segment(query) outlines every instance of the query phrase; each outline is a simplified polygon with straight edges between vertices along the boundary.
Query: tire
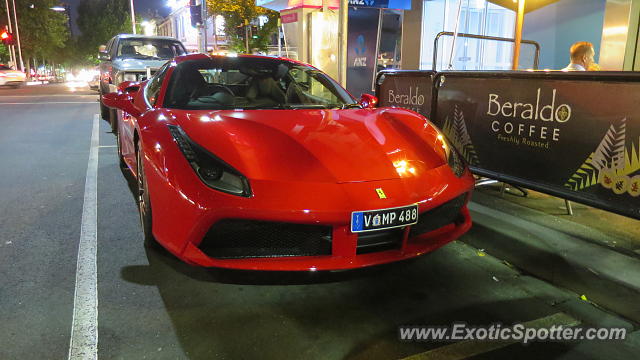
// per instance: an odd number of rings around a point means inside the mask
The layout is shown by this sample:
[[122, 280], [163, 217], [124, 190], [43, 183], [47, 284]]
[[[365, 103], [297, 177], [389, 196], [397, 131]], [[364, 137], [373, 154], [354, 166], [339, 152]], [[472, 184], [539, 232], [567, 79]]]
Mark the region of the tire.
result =
[[137, 198], [138, 208], [143, 234], [144, 244], [148, 247], [157, 247], [157, 243], [154, 238], [152, 232], [152, 213], [149, 193], [142, 160], [144, 157], [140, 148], [139, 143], [136, 143], [136, 160], [137, 174], [136, 178], [137, 182]]
[[103, 104], [102, 99], [102, 91], [100, 91], [100, 98], [99, 96], [100, 102], [100, 108], [101, 118], [106, 121], [111, 122], [110, 119], [111, 112], [109, 108]]
[[117, 119], [118, 121], [117, 110], [113, 109], [109, 109], [110, 112], [109, 121], [111, 128], [111, 130], [113, 134], [117, 134], [118, 130]]
[[128, 170], [128, 167], [124, 160], [122, 153], [121, 144], [120, 139], [118, 131], [116, 134], [117, 150], [117, 155], [119, 160], [119, 164], [120, 168], [124, 170]]

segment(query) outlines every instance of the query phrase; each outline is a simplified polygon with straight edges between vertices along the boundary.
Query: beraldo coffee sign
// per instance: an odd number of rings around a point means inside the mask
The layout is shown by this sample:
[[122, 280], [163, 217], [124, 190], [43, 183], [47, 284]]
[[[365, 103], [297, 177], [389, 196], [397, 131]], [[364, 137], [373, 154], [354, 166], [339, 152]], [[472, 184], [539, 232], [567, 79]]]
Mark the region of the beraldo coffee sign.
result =
[[[491, 129], [499, 141], [511, 142], [515, 144], [549, 149], [554, 142], [560, 141], [561, 133], [561, 125], [571, 120], [572, 108], [568, 103], [558, 104], [557, 99], [557, 89], [553, 88], [549, 94], [542, 94], [542, 88], [537, 88], [534, 102], [527, 102], [521, 99], [510, 99], [506, 96], [495, 93], [489, 93], [487, 102], [485, 115], [492, 119], [491, 124]], [[525, 93], [525, 99], [530, 99]]]
[[429, 72], [411, 73], [406, 73], [401, 72], [397, 73], [391, 73], [382, 75], [381, 82], [376, 92], [379, 99], [380, 106], [389, 106], [405, 108], [419, 113], [429, 118], [431, 114], [432, 88], [432, 80], [434, 73]]
[[[552, 75], [500, 73], [476, 73], [453, 72], [436, 75], [434, 82], [438, 84], [434, 122], [466, 159], [476, 174], [499, 178], [513, 183], [640, 219], [640, 106], [640, 78], [626, 74], [597, 77], [587, 74], [583, 76]], [[393, 100], [410, 101], [401, 96]], [[388, 92], [380, 95], [390, 96]]]

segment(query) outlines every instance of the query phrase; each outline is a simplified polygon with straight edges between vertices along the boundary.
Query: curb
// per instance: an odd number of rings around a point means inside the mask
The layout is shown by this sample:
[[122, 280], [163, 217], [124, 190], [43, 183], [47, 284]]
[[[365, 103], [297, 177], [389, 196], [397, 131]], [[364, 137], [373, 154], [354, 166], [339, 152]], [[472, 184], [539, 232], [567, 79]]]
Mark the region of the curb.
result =
[[[558, 219], [551, 215], [502, 200], [498, 203], [502, 208], [497, 210], [478, 203], [475, 200], [468, 205], [474, 224], [472, 230], [461, 238], [461, 240], [498, 258], [506, 260], [518, 268], [535, 276], [580, 294], [584, 294], [588, 300], [640, 324], [640, 260], [594, 243], [583, 237], [575, 236], [576, 232], [584, 232], [584, 229], [570, 229], [582, 226], [563, 219]], [[559, 220], [563, 222], [560, 227], [556, 226], [550, 227], [530, 220], [535, 218]], [[482, 199], [485, 195], [476, 193], [473, 197]], [[595, 232], [591, 235], [603, 236], [599, 233]], [[567, 231], [558, 230], [567, 227]]]

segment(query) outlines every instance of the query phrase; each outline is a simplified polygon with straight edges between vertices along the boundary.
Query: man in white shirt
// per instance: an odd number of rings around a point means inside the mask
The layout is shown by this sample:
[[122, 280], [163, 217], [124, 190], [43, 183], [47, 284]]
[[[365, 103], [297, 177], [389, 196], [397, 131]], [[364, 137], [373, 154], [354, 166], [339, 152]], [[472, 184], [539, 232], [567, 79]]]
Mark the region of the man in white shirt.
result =
[[587, 71], [591, 66], [595, 64], [594, 58], [595, 52], [593, 46], [590, 42], [583, 41], [581, 42], [577, 42], [572, 45], [570, 49], [570, 64], [561, 71]]

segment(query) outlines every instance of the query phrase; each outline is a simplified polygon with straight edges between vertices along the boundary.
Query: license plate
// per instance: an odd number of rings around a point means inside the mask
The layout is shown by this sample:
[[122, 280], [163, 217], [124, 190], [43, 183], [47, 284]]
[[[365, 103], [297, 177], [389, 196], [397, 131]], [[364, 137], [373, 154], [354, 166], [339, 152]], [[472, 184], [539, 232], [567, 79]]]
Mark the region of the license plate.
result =
[[414, 204], [408, 206], [393, 208], [362, 211], [358, 211], [352, 212], [351, 221], [351, 232], [354, 233], [380, 230], [401, 227], [417, 223], [418, 219], [418, 204]]

